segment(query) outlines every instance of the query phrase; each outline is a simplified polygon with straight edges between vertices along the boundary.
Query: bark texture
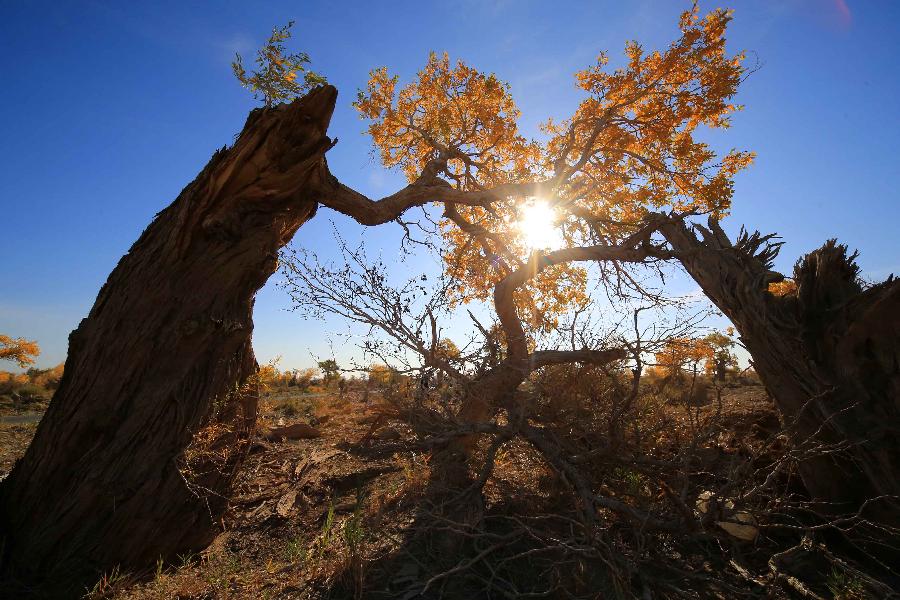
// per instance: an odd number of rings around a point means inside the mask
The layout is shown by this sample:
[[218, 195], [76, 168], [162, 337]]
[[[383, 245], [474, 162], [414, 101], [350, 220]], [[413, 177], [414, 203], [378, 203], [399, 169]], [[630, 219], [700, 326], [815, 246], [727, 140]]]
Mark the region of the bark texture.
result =
[[[834, 514], [860, 511], [861, 516], [895, 528], [900, 524], [900, 319], [900, 281], [893, 278], [865, 289], [860, 283], [855, 258], [833, 240], [796, 262], [794, 277], [798, 292], [779, 297], [767, 292], [768, 284], [784, 278], [770, 269], [779, 245], [771, 243], [772, 236], [742, 233], [733, 244], [713, 219], [707, 227], [696, 226], [700, 238], [681, 221], [669, 221], [661, 230], [687, 271], [737, 328], [759, 374], [793, 436], [794, 446], [807, 453], [799, 468], [806, 488], [815, 499], [830, 503], [817, 509]], [[866, 534], [887, 542], [895, 533], [873, 529]], [[876, 552], [878, 542], [866, 546]]]
[[118, 564], [124, 569], [145, 567], [159, 558], [204, 548], [214, 536], [256, 419], [255, 359], [251, 345], [253, 296], [276, 269], [278, 251], [316, 211], [316, 193], [329, 176], [323, 155], [334, 143], [325, 135], [338, 92], [327, 85], [290, 104], [252, 112], [233, 148], [218, 150], [197, 178], [153, 221], [112, 272], [88, 315], [71, 335], [64, 376], [27, 452], [0, 487], [0, 520], [4, 567], [7, 577], [51, 596], [69, 597]]

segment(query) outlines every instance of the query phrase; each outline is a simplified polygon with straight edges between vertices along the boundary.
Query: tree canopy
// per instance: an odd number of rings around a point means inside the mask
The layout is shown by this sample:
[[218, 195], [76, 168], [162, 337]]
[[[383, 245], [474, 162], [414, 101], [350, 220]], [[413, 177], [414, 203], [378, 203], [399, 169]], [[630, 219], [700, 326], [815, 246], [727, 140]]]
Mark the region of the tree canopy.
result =
[[0, 360], [8, 360], [16, 362], [18, 366], [24, 368], [34, 364], [35, 359], [40, 353], [40, 349], [38, 345], [35, 341], [30, 341], [23, 338], [12, 338], [8, 336], [0, 334]]
[[[448, 55], [432, 53], [413, 81], [403, 86], [385, 67], [374, 70], [355, 103], [385, 166], [402, 170], [412, 185], [430, 183], [435, 187], [429, 199], [445, 203], [440, 231], [446, 243], [443, 253], [450, 273], [457, 280], [452, 292], [460, 302], [488, 299], [499, 282], [520, 271], [522, 278], [514, 290], [515, 306], [532, 314], [528, 322], [541, 327], [555, 324], [554, 316], [585, 303], [586, 274], [575, 262], [608, 258], [641, 262], [654, 252], [607, 257], [598, 247], [636, 250], [653, 233], [646, 220], [651, 211], [668, 210], [674, 215], [726, 214], [732, 201], [734, 176], [752, 162], [753, 153], [733, 149], [720, 157], [697, 135], [700, 128], [728, 128], [731, 115], [742, 107], [732, 102], [745, 72], [743, 53], [727, 54], [724, 37], [732, 12], [718, 9], [701, 18], [696, 6], [680, 18], [680, 36], [664, 51], [647, 51], [636, 41], [625, 45], [625, 65], [610, 72], [606, 54], [574, 76], [585, 97], [567, 120], [544, 122], [542, 140], [528, 140], [518, 130], [519, 113], [508, 86], [495, 75], [483, 73], [461, 61], [452, 64]], [[554, 248], [539, 247], [522, 232], [533, 211], [542, 211], [554, 232]]]

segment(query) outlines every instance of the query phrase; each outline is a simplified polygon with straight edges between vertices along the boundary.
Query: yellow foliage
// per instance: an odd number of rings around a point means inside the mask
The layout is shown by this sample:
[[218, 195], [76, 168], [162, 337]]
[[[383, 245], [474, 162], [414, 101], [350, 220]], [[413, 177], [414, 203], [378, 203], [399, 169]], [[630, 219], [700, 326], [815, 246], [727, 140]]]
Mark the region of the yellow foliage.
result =
[[[737, 360], [730, 350], [735, 342], [730, 338], [731, 333], [714, 332], [702, 338], [680, 337], [667, 340], [662, 350], [654, 354], [656, 374], [663, 377], [670, 377], [677, 376], [685, 371], [695, 372], [702, 366], [707, 375], [723, 375], [730, 368], [737, 366]], [[733, 328], [727, 328], [733, 332]]]
[[386, 386], [395, 381], [397, 376], [396, 371], [387, 365], [383, 364], [371, 364], [368, 369], [368, 381], [379, 386]]
[[796, 282], [792, 279], [784, 279], [783, 281], [770, 283], [768, 287], [768, 292], [776, 296], [782, 297], [783, 296], [794, 295], [797, 291], [797, 287]]
[[386, 68], [382, 67], [371, 72], [367, 90], [360, 92], [354, 105], [363, 117], [371, 121], [368, 130], [385, 166], [401, 168], [410, 182], [415, 181], [438, 152], [443, 151], [449, 159], [447, 175], [459, 189], [472, 190], [516, 180], [530, 173], [530, 163], [538, 158], [539, 148], [535, 143], [526, 141], [519, 133], [516, 122], [519, 112], [509, 92], [509, 85], [492, 74], [484, 74], [460, 61], [452, 66], [448, 55], [431, 53], [426, 64], [414, 81], [397, 91], [398, 76], [389, 76]]
[[260, 392], [267, 391], [276, 386], [282, 379], [282, 375], [277, 366], [281, 359], [281, 356], [277, 356], [265, 364], [260, 366], [254, 378], [259, 387]]
[[[376, 69], [355, 103], [385, 166], [402, 169], [410, 183], [436, 169], [458, 191], [479, 191], [505, 184], [540, 183], [556, 218], [546, 226], [558, 230], [563, 247], [615, 242], [630, 233], [648, 211], [665, 208], [723, 215], [730, 207], [734, 174], [751, 164], [753, 153], [733, 151], [721, 157], [696, 137], [699, 127], [727, 128], [731, 114], [742, 108], [732, 102], [744, 72], [742, 54], [730, 56], [725, 52], [725, 32], [732, 13], [719, 9], [701, 19], [697, 7], [681, 15], [680, 37], [664, 51], [646, 52], [636, 41], [626, 45], [627, 66], [608, 73], [606, 56], [601, 54], [596, 64], [576, 74], [577, 84], [587, 95], [570, 118], [559, 122], [547, 121], [542, 127], [549, 140], [543, 144], [523, 138], [518, 129], [519, 112], [507, 84], [460, 61], [452, 64], [447, 54], [431, 54], [422, 70], [405, 87], [385, 68]], [[514, 271], [526, 267], [533, 252], [518, 225], [533, 197], [514, 193], [499, 197], [488, 207], [448, 204], [441, 226], [447, 245], [443, 258], [456, 284], [451, 291], [456, 301], [489, 300], [495, 284]], [[518, 290], [514, 299], [527, 326], [536, 329], [553, 327], [559, 314], [586, 303], [586, 272], [568, 262], [545, 269]]]
[[34, 364], [34, 359], [40, 354], [40, 350], [36, 342], [27, 340], [23, 338], [12, 338], [8, 336], [0, 334], [0, 360], [8, 360], [16, 362], [19, 366], [23, 368]]
[[695, 370], [703, 363], [712, 361], [714, 357], [714, 349], [704, 338], [698, 338], [679, 337], [667, 340], [662, 350], [654, 354], [655, 366], [660, 376], [676, 376], [686, 370]]
[[296, 384], [297, 385], [302, 388], [307, 388], [318, 373], [317, 369], [311, 368], [307, 368], [302, 370], [292, 372], [291, 376]]
[[731, 114], [743, 107], [731, 103], [743, 75], [743, 53], [729, 57], [725, 51], [725, 32], [732, 12], [718, 9], [701, 19], [696, 6], [680, 17], [681, 36], [664, 51], [647, 52], [635, 41], [626, 45], [627, 65], [610, 73], [606, 71], [607, 57], [601, 53], [595, 65], [575, 74], [578, 86], [589, 94], [570, 119], [559, 123], [548, 121], [543, 130], [553, 136], [548, 145], [548, 157], [566, 157], [568, 165], [582, 158], [588, 148], [590, 158], [568, 182], [566, 191], [583, 207], [609, 221], [628, 223], [640, 218], [647, 209], [669, 207], [679, 211], [693, 210], [721, 215], [730, 207], [733, 176], [751, 163], [754, 154], [733, 150], [719, 159], [708, 145], [694, 139], [699, 126], [728, 128]]
[[60, 363], [60, 364], [50, 369], [38, 371], [32, 378], [32, 383], [46, 389], [54, 389], [58, 386], [64, 371], [64, 363]]
[[8, 384], [6, 383], [21, 385], [28, 383], [28, 378], [26, 374], [20, 374], [3, 371], [0, 371], [0, 384]]
[[452, 361], [458, 359], [460, 356], [460, 351], [457, 345], [451, 340], [447, 338], [441, 338], [437, 343], [434, 354], [437, 359], [447, 361]]

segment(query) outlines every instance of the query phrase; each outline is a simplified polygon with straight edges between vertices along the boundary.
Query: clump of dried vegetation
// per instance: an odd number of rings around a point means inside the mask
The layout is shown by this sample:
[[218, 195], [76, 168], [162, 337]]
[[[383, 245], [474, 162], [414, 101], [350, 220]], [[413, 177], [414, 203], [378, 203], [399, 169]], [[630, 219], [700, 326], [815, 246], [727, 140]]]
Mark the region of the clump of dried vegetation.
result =
[[702, 398], [654, 373], [644, 377], [631, 397], [628, 372], [568, 364], [543, 371], [522, 386], [521, 395], [533, 408], [527, 423], [516, 424], [501, 416], [480, 435], [469, 465], [469, 487], [460, 489], [437, 477], [441, 446], [463, 431], [435, 416], [448, 390], [431, 388], [423, 392], [418, 379], [395, 374], [392, 380], [349, 379], [341, 396], [335, 391], [304, 393], [283, 386], [270, 390], [263, 423], [276, 424], [290, 407], [305, 406], [300, 420], [314, 424], [322, 436], [313, 439], [255, 442], [219, 537], [206, 552], [157, 565], [153, 574], [109, 573], [88, 594], [95, 598], [503, 598], [512, 597], [593, 598], [886, 597], [891, 591], [849, 557], [841, 533], [863, 525], [863, 518], [822, 523], [798, 480], [795, 461], [804, 450], [790, 447], [764, 390], [752, 377], [731, 376], [723, 386], [699, 377], [710, 388]]
[[[516, 422], [507, 409], [476, 428], [451, 418], [460, 393], [447, 380], [424, 387], [421, 378], [378, 366], [361, 378], [313, 382], [300, 388], [291, 377], [273, 370], [261, 396], [261, 429], [301, 421], [317, 429], [320, 437], [270, 442], [257, 436], [218, 538], [206, 552], [158, 563], [152, 573], [108, 573], [86, 594], [93, 598], [360, 598], [548, 597], [731, 598], [793, 597], [850, 598], [888, 597], [892, 593], [848, 540], [867, 525], [863, 514], [823, 519], [825, 511], [808, 501], [796, 471], [797, 460], [823, 448], [791, 446], [766, 394], [751, 372], [729, 371], [724, 378], [688, 371], [676, 376], [662, 368], [633, 369], [572, 363], [549, 367], [532, 374], [516, 391], [517, 403], [527, 407], [529, 418]], [[464, 485], [447, 480], [442, 447], [478, 429]]]

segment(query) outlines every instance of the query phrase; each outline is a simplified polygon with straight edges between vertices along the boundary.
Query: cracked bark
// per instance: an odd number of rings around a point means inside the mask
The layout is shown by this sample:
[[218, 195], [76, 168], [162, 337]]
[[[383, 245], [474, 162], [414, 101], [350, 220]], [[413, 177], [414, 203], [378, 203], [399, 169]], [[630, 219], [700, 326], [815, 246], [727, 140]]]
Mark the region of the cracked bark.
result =
[[[831, 504], [826, 512], [853, 513], [867, 502], [864, 517], [892, 527], [900, 526], [900, 325], [900, 281], [892, 279], [866, 289], [859, 285], [854, 257], [832, 240], [798, 261], [794, 273], [798, 294], [779, 298], [767, 292], [768, 284], [783, 277], [769, 269], [777, 250], [765, 236], [741, 234], [733, 245], [716, 222], [711, 219], [708, 227], [698, 227], [701, 239], [681, 221], [671, 220], [660, 228], [686, 270], [737, 328], [759, 374], [793, 436], [795, 447], [811, 449], [809, 457], [799, 463], [802, 480], [812, 497]], [[889, 541], [893, 534], [876, 529], [865, 532], [875, 544], [859, 541], [871, 552], [884, 555], [879, 543]], [[815, 452], [811, 445], [819, 444], [841, 448], [837, 453]]]
[[277, 252], [316, 211], [316, 194], [329, 176], [323, 155], [334, 144], [325, 136], [338, 92], [327, 85], [290, 104], [252, 112], [234, 147], [217, 151], [198, 177], [151, 223], [109, 276], [87, 318], [71, 333], [64, 377], [26, 453], [0, 487], [0, 534], [7, 577], [51, 596], [69, 596], [118, 564], [124, 571], [205, 547], [215, 535], [256, 418], [256, 392], [251, 376], [257, 368], [251, 344], [253, 297], [277, 267]]

